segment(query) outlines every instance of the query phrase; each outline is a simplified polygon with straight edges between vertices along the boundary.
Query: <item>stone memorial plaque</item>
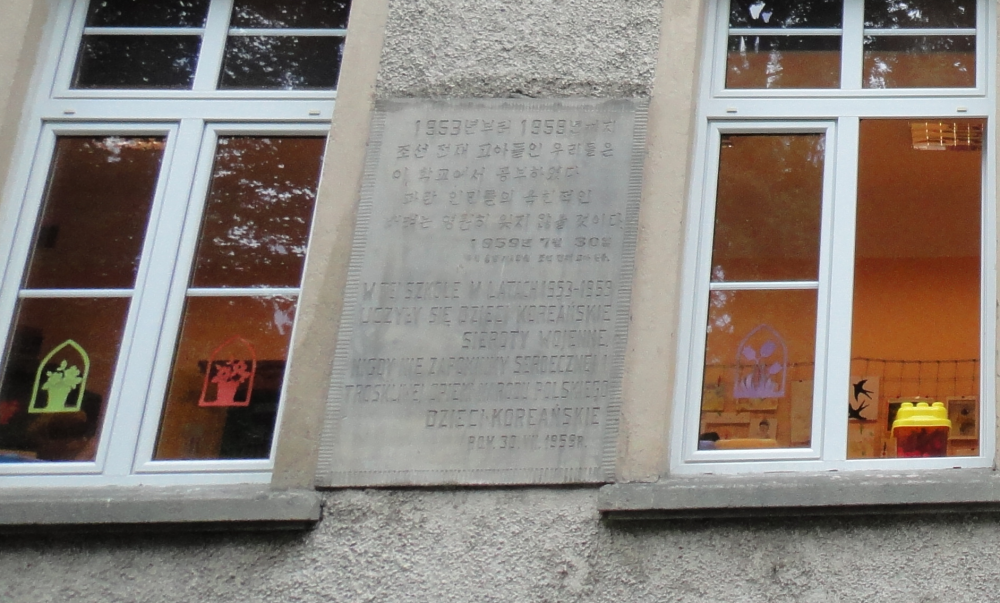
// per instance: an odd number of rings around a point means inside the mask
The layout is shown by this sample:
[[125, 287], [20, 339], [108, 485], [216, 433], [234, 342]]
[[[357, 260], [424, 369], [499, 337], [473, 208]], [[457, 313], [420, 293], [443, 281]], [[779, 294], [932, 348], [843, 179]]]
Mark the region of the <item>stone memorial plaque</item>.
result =
[[379, 103], [374, 117], [321, 452], [320, 485], [586, 483], [612, 479], [623, 360], [626, 341], [645, 131], [645, 103], [641, 100], [396, 100]]

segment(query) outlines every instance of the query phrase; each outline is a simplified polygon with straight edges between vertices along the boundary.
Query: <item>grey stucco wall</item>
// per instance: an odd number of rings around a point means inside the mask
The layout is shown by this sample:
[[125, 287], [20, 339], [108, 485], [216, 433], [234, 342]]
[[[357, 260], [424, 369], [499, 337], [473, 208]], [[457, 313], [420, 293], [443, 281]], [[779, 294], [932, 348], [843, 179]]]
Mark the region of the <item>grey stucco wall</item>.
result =
[[[590, 488], [340, 491], [328, 493], [325, 519], [310, 533], [0, 535], [0, 603], [222, 602], [617, 602], [902, 602], [925, 603], [986, 602], [1000, 599], [1000, 515], [972, 515], [662, 522], [606, 524], [597, 516], [597, 490]], [[653, 0], [391, 0], [377, 88], [377, 97], [648, 96], [652, 87], [662, 3]]]
[[425, 491], [337, 491], [327, 495], [326, 517], [313, 532], [301, 534], [266, 533], [0, 537], [0, 600], [5, 603], [94, 602], [368, 602], [787, 602], [881, 602], [940, 603], [997, 601], [1000, 588], [1000, 515], [970, 515], [661, 522], [605, 524], [596, 515], [596, 489], [532, 489]]
[[617, 97], [647, 96], [652, 85], [657, 48], [661, 5], [658, 0], [611, 0], [596, 2], [589, 0], [391, 0], [377, 88], [378, 97], [502, 97], [517, 96], [542, 97], [578, 96]]

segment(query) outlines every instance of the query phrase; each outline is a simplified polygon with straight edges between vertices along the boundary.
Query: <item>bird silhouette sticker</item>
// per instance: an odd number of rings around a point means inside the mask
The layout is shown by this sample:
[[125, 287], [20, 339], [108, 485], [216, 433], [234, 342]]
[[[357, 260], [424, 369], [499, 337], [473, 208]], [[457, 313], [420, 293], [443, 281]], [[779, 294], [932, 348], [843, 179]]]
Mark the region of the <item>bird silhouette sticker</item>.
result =
[[851, 377], [851, 399], [848, 412], [849, 419], [861, 421], [871, 421], [877, 419], [879, 406], [878, 383], [878, 378], [869, 376]]

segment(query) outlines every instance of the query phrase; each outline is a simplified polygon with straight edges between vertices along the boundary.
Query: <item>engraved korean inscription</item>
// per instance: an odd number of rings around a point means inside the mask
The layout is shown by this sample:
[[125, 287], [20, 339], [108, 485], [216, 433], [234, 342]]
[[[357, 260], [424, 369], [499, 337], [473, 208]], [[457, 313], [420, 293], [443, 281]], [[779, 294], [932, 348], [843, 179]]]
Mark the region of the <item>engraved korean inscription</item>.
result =
[[642, 106], [633, 101], [462, 101], [388, 101], [377, 107], [332, 385], [321, 463], [321, 482], [336, 485], [454, 483], [559, 483], [607, 481], [611, 467], [607, 452], [613, 451], [632, 266], [644, 119]]

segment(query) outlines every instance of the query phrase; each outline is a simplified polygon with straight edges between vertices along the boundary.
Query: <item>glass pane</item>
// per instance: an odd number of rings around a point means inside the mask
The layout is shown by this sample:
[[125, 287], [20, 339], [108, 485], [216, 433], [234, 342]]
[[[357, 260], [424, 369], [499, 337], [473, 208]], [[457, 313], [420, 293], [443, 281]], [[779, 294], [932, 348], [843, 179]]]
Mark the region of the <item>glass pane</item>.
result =
[[153, 200], [165, 142], [162, 137], [61, 137], [57, 140], [49, 182], [33, 244], [33, 252], [27, 268], [26, 289], [61, 288], [131, 288], [134, 283], [150, 209]]
[[841, 38], [837, 36], [730, 36], [728, 49], [726, 87], [730, 89], [826, 88], [837, 88], [840, 84]]
[[335, 89], [341, 65], [344, 37], [253, 36], [231, 36], [227, 39], [219, 89], [269, 89], [286, 90], [309, 89]]
[[[983, 120], [932, 120], [945, 144], [926, 145], [927, 119], [915, 120], [863, 120], [861, 124], [852, 337], [852, 384], [847, 388], [850, 420], [848, 458], [895, 456], [896, 446], [891, 430], [892, 420], [900, 402], [918, 397], [947, 403], [951, 398], [971, 397], [974, 402], [979, 393], [982, 143], [969, 134], [986, 126]], [[954, 456], [978, 453], [978, 426], [966, 438], [948, 441], [948, 452]], [[978, 402], [968, 407], [978, 421]], [[953, 438], [962, 426], [955, 423]]]
[[280, 297], [202, 298], [188, 298], [156, 447], [155, 459], [261, 459], [269, 457], [295, 309], [295, 301]]
[[23, 299], [19, 305], [0, 385], [0, 462], [63, 461], [88, 461], [94, 459], [107, 403], [129, 303], [129, 299]]
[[975, 36], [866, 36], [864, 43], [864, 88], [971, 88], [976, 86], [976, 71]]
[[707, 331], [699, 443], [699, 449], [795, 448], [810, 446], [817, 301], [817, 292], [813, 290], [782, 290], [778, 291], [715, 291], [711, 293]]
[[907, 28], [976, 28], [975, 0], [907, 0], [903, 2], [896, 0], [865, 0], [865, 27], [886, 29]]
[[825, 137], [821, 134], [741, 134], [724, 136], [721, 144], [712, 263], [712, 282], [817, 280], [824, 167]]
[[729, 27], [778, 28], [840, 28], [842, 23], [843, 0], [811, 0], [807, 2], [800, 0], [731, 0]]
[[194, 35], [146, 36], [123, 35], [119, 36], [85, 35], [82, 42], [71, 87], [79, 89], [143, 89], [154, 88], [177, 89], [191, 89], [202, 37]]
[[341, 29], [346, 28], [350, 6], [350, 2], [345, 0], [235, 0], [230, 26], [237, 28], [313, 28], [317, 29], [334, 28]]
[[204, 27], [210, 0], [91, 0], [86, 23], [87, 27]]
[[298, 287], [301, 279], [325, 141], [322, 137], [241, 137], [221, 137], [218, 142], [212, 179], [196, 257], [192, 287]]

